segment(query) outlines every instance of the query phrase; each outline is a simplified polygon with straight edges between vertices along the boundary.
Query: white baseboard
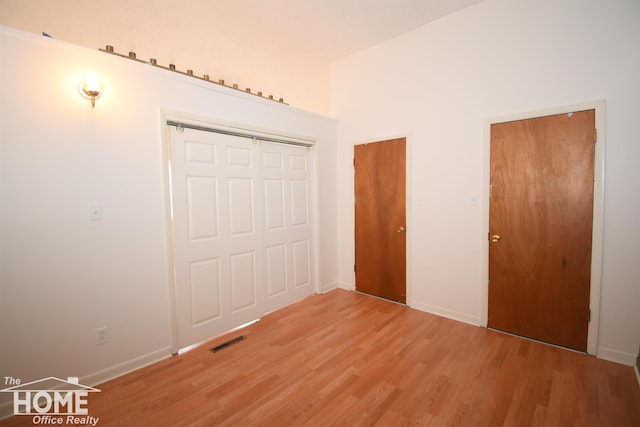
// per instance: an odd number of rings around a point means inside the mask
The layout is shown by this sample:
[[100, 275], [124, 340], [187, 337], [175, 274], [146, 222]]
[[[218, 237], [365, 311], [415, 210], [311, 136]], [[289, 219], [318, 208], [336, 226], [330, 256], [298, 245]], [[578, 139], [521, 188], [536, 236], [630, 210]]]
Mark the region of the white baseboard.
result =
[[321, 284], [321, 288], [319, 294], [324, 294], [329, 292], [340, 287], [338, 282], [332, 282], [334, 283], [330, 283], [322, 285]]
[[629, 353], [626, 353], [615, 350], [599, 347], [597, 351], [596, 357], [606, 360], [630, 366], [636, 365], [636, 359], [637, 355]]
[[[410, 307], [433, 314], [470, 324], [476, 326], [482, 326], [479, 318], [429, 305], [417, 303]], [[620, 351], [599, 347], [597, 351], [596, 357], [602, 359], [630, 366], [636, 366], [636, 374], [639, 375], [636, 364], [637, 364], [637, 355], [630, 353], [620, 352]], [[639, 377], [639, 384], [640, 382], [640, 375]]]
[[[97, 372], [82, 377], [78, 380], [81, 384], [93, 387], [100, 384], [144, 367], [167, 358], [171, 356], [171, 352], [170, 347], [166, 347], [139, 357]], [[14, 415], [13, 412], [13, 401], [11, 400], [0, 404], [0, 420]]]
[[[426, 304], [416, 303], [406, 304], [411, 308], [447, 318], [476, 326], [481, 326], [481, 320], [479, 317], [471, 316], [461, 313]], [[355, 287], [351, 284], [343, 283], [338, 283], [338, 288], [350, 291], [355, 291]]]
[[457, 312], [426, 304], [418, 303], [412, 303], [411, 308], [437, 315], [443, 317], [458, 321], [476, 326], [481, 326], [481, 318]]
[[336, 284], [338, 288], [350, 291], [355, 291], [355, 286], [351, 284], [343, 283], [338, 283], [340, 282], [336, 283]]
[[171, 357], [171, 349], [169, 346], [136, 358], [97, 372], [79, 378], [81, 383], [92, 387], [139, 369], [162, 360]]

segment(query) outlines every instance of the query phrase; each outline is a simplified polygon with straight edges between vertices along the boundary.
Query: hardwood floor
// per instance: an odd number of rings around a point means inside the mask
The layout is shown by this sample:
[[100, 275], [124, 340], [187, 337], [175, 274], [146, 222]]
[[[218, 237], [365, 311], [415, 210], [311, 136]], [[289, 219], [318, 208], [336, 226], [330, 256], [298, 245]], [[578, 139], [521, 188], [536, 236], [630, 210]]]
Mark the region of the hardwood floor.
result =
[[[259, 322], [200, 347], [98, 386], [103, 392], [89, 395], [89, 414], [99, 418], [98, 426], [403, 426], [411, 425], [490, 426], [640, 426], [640, 390], [633, 368], [428, 314], [397, 304], [337, 289], [325, 295], [316, 295], [266, 316]], [[214, 354], [208, 349], [242, 334], [246, 339]], [[33, 425], [30, 417], [21, 416], [2, 421], [0, 426]]]

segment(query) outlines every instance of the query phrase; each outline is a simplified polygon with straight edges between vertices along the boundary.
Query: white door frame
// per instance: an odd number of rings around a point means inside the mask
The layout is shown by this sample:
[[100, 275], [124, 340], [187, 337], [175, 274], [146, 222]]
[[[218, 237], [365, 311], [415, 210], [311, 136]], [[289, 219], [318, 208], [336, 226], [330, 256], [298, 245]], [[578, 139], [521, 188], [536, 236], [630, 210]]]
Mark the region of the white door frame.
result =
[[321, 293], [320, 278], [320, 252], [318, 235], [317, 175], [316, 158], [313, 148], [317, 141], [311, 137], [256, 127], [251, 125], [220, 120], [209, 117], [201, 116], [165, 108], [159, 108], [159, 129], [162, 166], [163, 195], [165, 234], [165, 248], [168, 306], [170, 333], [170, 348], [172, 354], [177, 354], [180, 349], [179, 344], [175, 268], [171, 190], [171, 181], [169, 157], [170, 153], [167, 126], [167, 121], [173, 121], [212, 128], [235, 131], [239, 131], [259, 137], [272, 137], [311, 145], [310, 162], [310, 174], [312, 181], [310, 189], [309, 211], [311, 224], [311, 238], [313, 242], [311, 249], [312, 277], [315, 293]]
[[499, 123], [586, 110], [595, 110], [595, 125], [597, 132], [597, 141], [595, 147], [592, 247], [590, 295], [590, 321], [588, 326], [587, 353], [593, 355], [597, 355], [600, 310], [603, 246], [604, 212], [605, 146], [605, 100], [587, 102], [490, 118], [484, 120], [483, 181], [483, 187], [482, 236], [482, 255], [483, 259], [481, 275], [481, 325], [487, 328], [488, 322], [489, 264], [489, 213], [491, 125]]

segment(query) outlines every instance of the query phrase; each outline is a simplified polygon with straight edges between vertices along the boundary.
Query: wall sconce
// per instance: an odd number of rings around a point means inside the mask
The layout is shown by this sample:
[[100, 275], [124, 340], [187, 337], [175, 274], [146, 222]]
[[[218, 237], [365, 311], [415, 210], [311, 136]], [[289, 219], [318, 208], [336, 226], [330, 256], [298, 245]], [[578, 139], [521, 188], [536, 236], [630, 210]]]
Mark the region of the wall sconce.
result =
[[82, 82], [79, 84], [78, 89], [79, 93], [86, 99], [90, 99], [92, 108], [95, 107], [95, 100], [99, 98], [103, 91], [103, 84], [95, 74], [91, 73], [86, 75]]

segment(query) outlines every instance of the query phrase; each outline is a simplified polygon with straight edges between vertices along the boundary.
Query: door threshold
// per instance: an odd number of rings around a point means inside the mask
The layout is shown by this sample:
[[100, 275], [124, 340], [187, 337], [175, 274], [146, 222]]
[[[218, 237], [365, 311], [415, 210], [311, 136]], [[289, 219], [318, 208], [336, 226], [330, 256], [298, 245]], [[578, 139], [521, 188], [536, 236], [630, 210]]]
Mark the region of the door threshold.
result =
[[353, 291], [357, 293], [366, 296], [393, 303], [404, 306], [407, 306], [407, 304], [401, 302], [386, 298], [371, 294], [362, 291], [356, 290]]
[[493, 331], [514, 337], [523, 339], [529, 341], [542, 344], [564, 350], [567, 350], [572, 352], [587, 355], [589, 354], [585, 351], [582, 351], [567, 347], [543, 341], [528, 337], [519, 335], [501, 330], [489, 327], [486, 329]]

